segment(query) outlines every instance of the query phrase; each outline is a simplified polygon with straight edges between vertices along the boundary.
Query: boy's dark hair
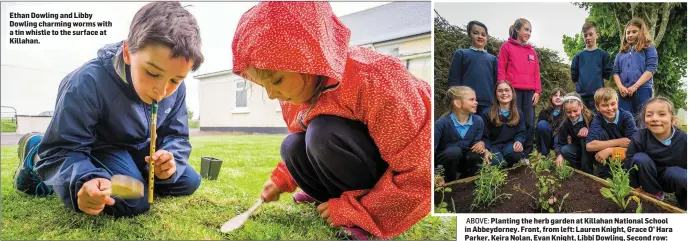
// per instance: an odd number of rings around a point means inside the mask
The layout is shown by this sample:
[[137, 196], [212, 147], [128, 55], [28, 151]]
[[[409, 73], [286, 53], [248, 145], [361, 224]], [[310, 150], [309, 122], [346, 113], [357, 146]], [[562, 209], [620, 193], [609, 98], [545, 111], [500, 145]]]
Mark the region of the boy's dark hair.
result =
[[482, 23], [478, 21], [470, 21], [467, 26], [467, 33], [470, 38], [471, 36], [471, 32], [474, 25], [479, 26], [485, 29], [486, 33], [487, 36], [488, 34], [488, 30], [486, 26]]
[[135, 15], [131, 23], [127, 42], [129, 50], [134, 53], [150, 44], [159, 44], [170, 48], [172, 52], [172, 58], [182, 56], [189, 60], [195, 61], [191, 69], [194, 71], [203, 63], [204, 59], [201, 49], [200, 31], [195, 17], [182, 7], [179, 2], [154, 2], [146, 5], [139, 10]]
[[595, 28], [597, 33], [599, 32], [597, 27], [595, 23], [593, 22], [587, 21], [587, 23], [586, 21], [582, 27], [582, 33], [584, 34], [591, 28]]

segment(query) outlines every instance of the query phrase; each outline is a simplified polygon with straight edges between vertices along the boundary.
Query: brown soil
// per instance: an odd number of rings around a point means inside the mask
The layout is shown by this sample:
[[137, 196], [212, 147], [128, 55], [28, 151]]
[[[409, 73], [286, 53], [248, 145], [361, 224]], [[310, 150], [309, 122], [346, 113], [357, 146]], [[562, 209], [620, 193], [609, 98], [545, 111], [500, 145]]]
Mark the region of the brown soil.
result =
[[[536, 186], [535, 186], [537, 179], [530, 169], [523, 166], [509, 171], [507, 183], [503, 186], [500, 193], [512, 194], [508, 199], [504, 199], [488, 208], [475, 208], [471, 211], [471, 204], [473, 201], [474, 182], [454, 184], [449, 186], [453, 191], [445, 193], [444, 201], [448, 203], [447, 209], [453, 213], [453, 202], [457, 213], [532, 213], [541, 212], [536, 209], [536, 200], [513, 187], [518, 186], [523, 190], [537, 198]], [[637, 206], [636, 202], [632, 200], [629, 204], [626, 211], [619, 210], [616, 204], [611, 200], [603, 197], [600, 193], [600, 189], [605, 186], [587, 177], [574, 172], [569, 179], [561, 182], [561, 187], [557, 188], [556, 194], [559, 201], [567, 192], [570, 195], [565, 199], [561, 212], [570, 213], [582, 212], [587, 213], [633, 213]], [[652, 203], [642, 201], [643, 213], [662, 213], [664, 211]], [[443, 193], [435, 192], [435, 205], [439, 204]]]

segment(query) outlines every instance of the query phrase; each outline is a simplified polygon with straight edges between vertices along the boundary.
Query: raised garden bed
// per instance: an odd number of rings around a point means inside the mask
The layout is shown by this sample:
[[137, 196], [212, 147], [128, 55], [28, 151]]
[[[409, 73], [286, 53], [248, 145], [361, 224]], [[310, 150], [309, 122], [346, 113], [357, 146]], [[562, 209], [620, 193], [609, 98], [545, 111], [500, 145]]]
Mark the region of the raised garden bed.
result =
[[[447, 202], [446, 208], [449, 212], [464, 213], [533, 213], [540, 212], [534, 199], [537, 195], [536, 184], [538, 180], [532, 169], [525, 165], [522, 165], [507, 169], [506, 183], [500, 187], [498, 193], [503, 194], [503, 198], [487, 207], [471, 207], [474, 199], [475, 182], [478, 176], [470, 177], [445, 184], [444, 187], [448, 187], [452, 190], [444, 193], [444, 202]], [[600, 188], [609, 187], [606, 181], [575, 169], [573, 174], [568, 179], [558, 182], [562, 186], [555, 188], [555, 196], [561, 198], [570, 193], [562, 204], [556, 203], [555, 212], [572, 213], [634, 213], [638, 204], [634, 201], [630, 201], [626, 209], [622, 210], [610, 199], [605, 198], [601, 193]], [[642, 213], [687, 213], [685, 211], [665, 202], [659, 201], [644, 194], [632, 190], [631, 195], [637, 196], [642, 201]], [[435, 202], [437, 207], [443, 198], [443, 193], [436, 189]], [[530, 196], [523, 192], [532, 194]], [[521, 190], [516, 189], [517, 185]]]

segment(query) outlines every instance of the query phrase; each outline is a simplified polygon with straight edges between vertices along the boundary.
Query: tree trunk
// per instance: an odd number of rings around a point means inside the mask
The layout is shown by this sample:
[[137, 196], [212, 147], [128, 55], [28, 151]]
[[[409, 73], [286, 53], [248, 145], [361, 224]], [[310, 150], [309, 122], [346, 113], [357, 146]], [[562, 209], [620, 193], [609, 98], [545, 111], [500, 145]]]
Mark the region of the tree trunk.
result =
[[654, 40], [654, 44], [657, 50], [659, 48], [665, 33], [666, 29], [669, 20], [671, 5], [670, 7], [670, 3], [666, 2], [667, 3], [663, 3], [662, 16], [661, 22], [660, 24], [660, 28], [658, 31]]
[[655, 3], [651, 3], [649, 7], [648, 5], [647, 7], [644, 12], [643, 12], [646, 17], [647, 26], [650, 40], [654, 40], [656, 35], [656, 28], [658, 20], [658, 14], [659, 10], [656, 6]]

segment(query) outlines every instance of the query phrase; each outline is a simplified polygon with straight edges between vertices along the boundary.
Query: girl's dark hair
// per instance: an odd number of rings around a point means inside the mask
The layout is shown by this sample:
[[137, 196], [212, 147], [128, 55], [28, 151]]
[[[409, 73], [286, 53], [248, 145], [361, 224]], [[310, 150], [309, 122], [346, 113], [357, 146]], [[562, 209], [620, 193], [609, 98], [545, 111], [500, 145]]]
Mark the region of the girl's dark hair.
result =
[[499, 127], [503, 124], [500, 120], [500, 105], [498, 101], [497, 89], [503, 83], [508, 85], [512, 91], [512, 99], [510, 102], [509, 114], [507, 117], [507, 122], [508, 126], [515, 126], [519, 124], [520, 118], [516, 102], [516, 92], [512, 85], [508, 82], [503, 80], [497, 82], [495, 86], [494, 92], [495, 94], [495, 98], [493, 98], [493, 105], [490, 107], [489, 116], [490, 121], [496, 126]]
[[[565, 93], [563, 89], [559, 88], [554, 88], [556, 89], [553, 89], [549, 97], [549, 101], [550, 105], [549, 104], [548, 111], [551, 113], [548, 117], [548, 123], [550, 123], [553, 128], [553, 135], [557, 134], [559, 128], [558, 128], [564, 119], [562, 117], [555, 121], [554, 113], [555, 107], [553, 102], [552, 99], [556, 94], [560, 93], [560, 95], [564, 97]], [[563, 108], [564, 104], [562, 105], [560, 109], [561, 109], [561, 114], [562, 116], [564, 112]]]
[[529, 24], [530, 26], [530, 22], [526, 19], [522, 18], [520, 18], [516, 20], [513, 25], [510, 26], [509, 30], [509, 34], [510, 38], [517, 40], [517, 33], [524, 25]]
[[479, 26], [485, 29], [486, 33], [487, 36], [488, 34], [488, 30], [486, 26], [482, 23], [478, 21], [470, 21], [467, 26], [467, 34], [470, 38], [471, 37], [471, 33], [473, 26]]

